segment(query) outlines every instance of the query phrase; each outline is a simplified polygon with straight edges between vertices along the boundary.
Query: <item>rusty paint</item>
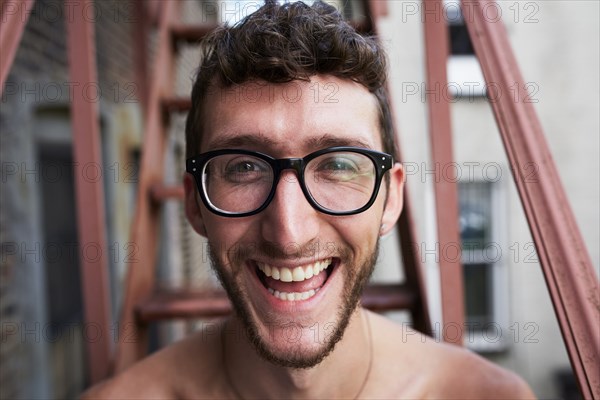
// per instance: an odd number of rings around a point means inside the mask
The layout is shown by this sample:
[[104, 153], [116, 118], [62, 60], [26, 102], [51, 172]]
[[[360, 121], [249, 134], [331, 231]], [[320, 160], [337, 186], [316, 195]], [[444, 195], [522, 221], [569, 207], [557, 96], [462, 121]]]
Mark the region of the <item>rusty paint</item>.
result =
[[0, 3], [2, 15], [1, 14], [0, 35], [0, 95], [2, 94], [5, 82], [15, 57], [22, 35], [35, 2], [35, 0], [23, 0], [21, 1], [4, 2]]
[[[527, 99], [528, 93], [522, 92], [517, 102], [510, 96], [501, 96], [491, 103], [512, 171], [521, 171], [519, 167], [528, 163], [539, 166], [536, 182], [530, 183], [518, 176], [514, 176], [516, 184], [536, 247], [539, 259], [572, 365], [584, 398], [600, 398], [600, 313], [596, 305], [600, 303], [600, 294], [598, 280], [561, 183], [540, 123], [532, 105]], [[462, 6], [471, 12], [465, 20], [487, 84], [493, 83], [502, 90], [508, 91], [511, 85], [524, 85], [524, 81], [509, 43], [506, 29], [500, 21], [491, 23], [485, 19], [484, 10], [493, 4], [493, 0], [462, 0]]]
[[[424, 0], [422, 4], [424, 17], [427, 88], [444, 87], [448, 84], [446, 68], [449, 51], [449, 41], [447, 25], [445, 19], [440, 17], [438, 10], [443, 9], [441, 0]], [[464, 326], [464, 302], [462, 266], [460, 260], [449, 259], [440, 254], [439, 261], [443, 325], [449, 325]], [[438, 240], [440, 244], [439, 248], [445, 248], [450, 244], [460, 243], [457, 184], [453, 181], [436, 177], [434, 184]], [[450, 165], [453, 161], [453, 157], [450, 112], [450, 105], [446, 96], [442, 96], [434, 101], [428, 101], [430, 139], [432, 161], [441, 165]], [[444, 340], [462, 346], [462, 335], [451, 336], [449, 330], [443, 329]], [[438, 12], [427, 12], [427, 10], [435, 10]]]
[[[81, 272], [86, 324], [93, 324], [101, 330], [96, 341], [86, 340], [89, 379], [91, 383], [95, 383], [107, 377], [109, 371], [110, 357], [112, 350], [110, 340], [110, 307], [105, 219], [104, 190], [102, 180], [90, 181], [81, 174], [75, 174], [79, 245], [94, 243], [99, 250], [99, 255], [96, 260], [89, 257], [81, 257]], [[97, 82], [93, 23], [84, 17], [83, 8], [92, 5], [92, 0], [85, 0], [71, 5], [73, 18], [67, 22], [67, 40], [70, 78], [72, 82]], [[74, 156], [75, 166], [91, 162], [102, 166], [98, 104], [87, 100], [80, 91], [73, 95], [71, 112]]]
[[135, 310], [139, 303], [150, 295], [155, 285], [155, 268], [157, 256], [157, 247], [159, 224], [159, 209], [151, 199], [151, 188], [163, 179], [164, 142], [165, 142], [163, 114], [161, 104], [163, 98], [171, 93], [174, 54], [171, 38], [170, 25], [174, 18], [178, 2], [166, 1], [159, 3], [158, 46], [145, 117], [145, 133], [143, 139], [142, 155], [139, 172], [138, 193], [130, 241], [136, 246], [139, 256], [135, 261], [128, 264], [122, 313], [119, 328], [119, 337], [133, 337], [134, 340], [118, 342], [117, 351], [113, 372], [120, 372], [144, 356], [147, 351], [148, 338], [147, 331], [136, 318]]

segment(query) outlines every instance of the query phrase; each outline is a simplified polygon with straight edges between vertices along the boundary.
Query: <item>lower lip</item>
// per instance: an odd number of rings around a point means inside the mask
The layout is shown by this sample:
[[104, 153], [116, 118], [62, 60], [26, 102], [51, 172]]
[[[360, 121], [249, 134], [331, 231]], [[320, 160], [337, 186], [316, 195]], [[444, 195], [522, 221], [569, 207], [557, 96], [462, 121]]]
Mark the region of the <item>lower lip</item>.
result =
[[282, 312], [295, 312], [312, 309], [319, 303], [328, 290], [330, 283], [336, 277], [339, 264], [339, 259], [335, 259], [328, 268], [333, 268], [329, 276], [323, 285], [312, 297], [304, 300], [294, 300], [290, 301], [286, 300], [282, 300], [272, 295], [263, 284], [258, 276], [254, 262], [249, 263], [248, 267], [253, 277], [253, 281], [258, 290], [266, 300], [271, 309]]

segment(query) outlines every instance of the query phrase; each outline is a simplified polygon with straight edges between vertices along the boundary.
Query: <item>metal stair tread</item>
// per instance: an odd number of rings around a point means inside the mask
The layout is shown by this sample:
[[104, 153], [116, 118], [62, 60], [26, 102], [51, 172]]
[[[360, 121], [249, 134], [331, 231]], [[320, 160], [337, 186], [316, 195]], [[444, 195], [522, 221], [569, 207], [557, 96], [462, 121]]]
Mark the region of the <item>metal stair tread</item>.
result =
[[[141, 322], [148, 322], [171, 319], [189, 319], [205, 317], [216, 317], [228, 315], [233, 310], [225, 292], [221, 289], [213, 289], [204, 291], [198, 290], [180, 289], [182, 290], [159, 290], [155, 292], [147, 299], [136, 307], [136, 317]], [[371, 284], [366, 287], [362, 296], [361, 303], [365, 308], [378, 312], [401, 309], [408, 310], [413, 307], [416, 297], [414, 291], [405, 284]]]

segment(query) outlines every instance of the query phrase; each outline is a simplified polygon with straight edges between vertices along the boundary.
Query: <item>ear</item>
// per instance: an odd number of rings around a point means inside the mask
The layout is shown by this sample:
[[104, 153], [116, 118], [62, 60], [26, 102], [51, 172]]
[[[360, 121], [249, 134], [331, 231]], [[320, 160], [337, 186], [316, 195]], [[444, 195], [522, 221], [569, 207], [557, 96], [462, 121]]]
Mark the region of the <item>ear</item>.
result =
[[382, 217], [380, 235], [382, 236], [390, 232], [400, 216], [403, 206], [404, 172], [401, 163], [396, 163], [389, 172], [390, 180], [385, 207]]
[[185, 210], [187, 218], [191, 225], [197, 233], [203, 236], [207, 237], [206, 231], [201, 212], [200, 200], [198, 197], [197, 187], [194, 178], [188, 173], [184, 173], [183, 181], [184, 187], [184, 194]]

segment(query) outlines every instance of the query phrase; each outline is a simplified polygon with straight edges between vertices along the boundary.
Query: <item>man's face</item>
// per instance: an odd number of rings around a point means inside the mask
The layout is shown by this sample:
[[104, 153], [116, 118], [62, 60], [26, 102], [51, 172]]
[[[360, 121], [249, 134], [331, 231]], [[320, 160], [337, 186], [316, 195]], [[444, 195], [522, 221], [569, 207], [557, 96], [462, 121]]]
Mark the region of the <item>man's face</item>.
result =
[[[197, 231], [208, 237], [214, 266], [249, 334], [261, 355], [281, 365], [293, 367], [311, 367], [322, 360], [340, 338], [356, 306], [363, 285], [367, 281], [376, 260], [378, 240], [383, 222], [390, 229], [400, 212], [402, 171], [397, 165], [390, 171], [392, 188], [389, 192], [384, 181], [377, 199], [371, 208], [359, 214], [350, 216], [330, 216], [316, 210], [306, 201], [294, 171], [288, 169], [282, 173], [274, 198], [267, 208], [256, 215], [239, 218], [220, 217], [210, 212], [198, 201], [195, 185], [189, 175], [185, 178], [186, 208], [190, 221]], [[276, 158], [301, 157], [320, 149], [335, 146], [353, 146], [382, 151], [376, 99], [360, 84], [328, 76], [314, 76], [310, 82], [295, 81], [285, 84], [248, 83], [231, 89], [213, 91], [206, 100], [204, 114], [204, 133], [201, 146], [202, 151], [232, 148], [260, 151]], [[302, 267], [304, 278], [297, 278], [298, 267]], [[391, 195], [385, 208], [386, 195]], [[285, 278], [290, 272], [293, 278]]]

